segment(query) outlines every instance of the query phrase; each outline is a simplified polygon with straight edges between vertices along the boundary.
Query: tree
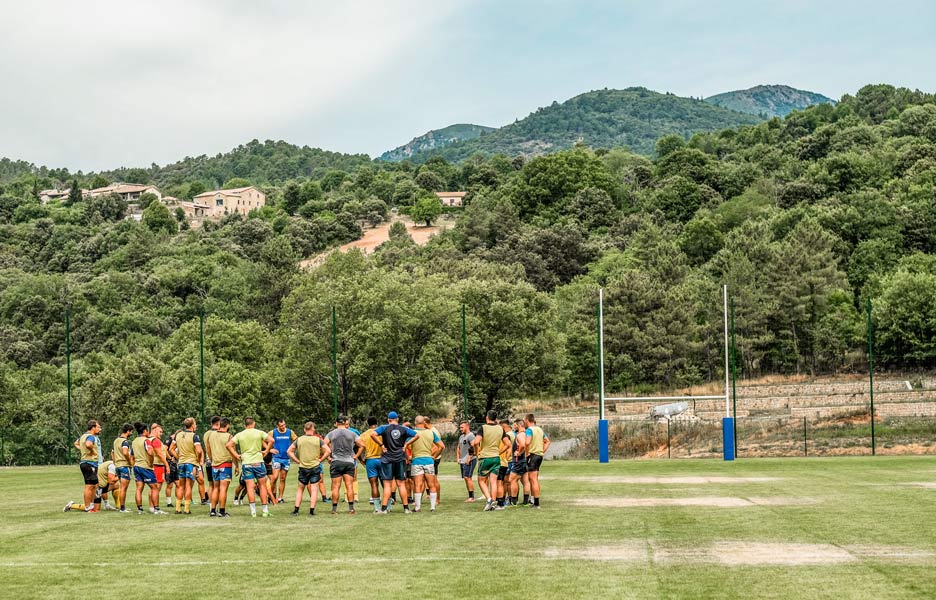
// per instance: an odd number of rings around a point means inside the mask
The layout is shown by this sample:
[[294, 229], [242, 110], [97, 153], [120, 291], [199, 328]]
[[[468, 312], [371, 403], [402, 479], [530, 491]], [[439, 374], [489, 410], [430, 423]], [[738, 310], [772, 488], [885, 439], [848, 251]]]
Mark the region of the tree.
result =
[[110, 185], [110, 181], [105, 177], [100, 174], [93, 176], [89, 184], [90, 189], [95, 189], [105, 187]]
[[414, 206], [410, 210], [410, 215], [413, 220], [417, 222], [425, 222], [426, 226], [431, 226], [433, 220], [441, 214], [442, 210], [441, 203], [437, 196], [424, 196], [418, 200]]
[[441, 177], [431, 170], [423, 169], [418, 174], [415, 179], [415, 183], [424, 190], [428, 192], [439, 192], [444, 190], [445, 183]]
[[99, 223], [109, 221], [116, 221], [120, 219], [125, 215], [127, 208], [127, 204], [120, 195], [111, 193], [109, 194], [102, 194], [88, 198], [85, 211], [86, 217], [86, 221], [90, 223]]
[[189, 184], [188, 189], [188, 193], [184, 196], [188, 199], [192, 199], [195, 195], [196, 196], [207, 191], [207, 186], [203, 182], [199, 181], [194, 181]]
[[300, 186], [295, 182], [289, 182], [286, 186], [283, 193], [283, 210], [289, 215], [293, 215], [304, 203], [302, 197]]
[[658, 158], [662, 158], [674, 151], [684, 147], [685, 145], [685, 141], [681, 136], [674, 134], [670, 134], [659, 139], [656, 144], [656, 154]]
[[408, 238], [412, 241], [412, 238], [408, 232], [405, 224], [401, 221], [395, 221], [389, 229], [388, 236], [390, 240]]
[[171, 215], [167, 207], [160, 202], [152, 202], [143, 212], [143, 222], [152, 232], [165, 232], [171, 234], [177, 233], [178, 229], [178, 225], [175, 219]]
[[223, 185], [223, 189], [232, 189], [249, 187], [251, 184], [249, 180], [241, 177], [234, 177], [227, 180]]
[[69, 192], [67, 204], [71, 206], [76, 204], [82, 201], [83, 197], [80, 188], [79, 188], [77, 180], [73, 179], [71, 185]]
[[150, 192], [145, 193], [141, 194], [138, 200], [138, 204], [141, 210], [145, 210], [151, 203], [155, 201], [159, 201], [158, 197], [154, 193]]

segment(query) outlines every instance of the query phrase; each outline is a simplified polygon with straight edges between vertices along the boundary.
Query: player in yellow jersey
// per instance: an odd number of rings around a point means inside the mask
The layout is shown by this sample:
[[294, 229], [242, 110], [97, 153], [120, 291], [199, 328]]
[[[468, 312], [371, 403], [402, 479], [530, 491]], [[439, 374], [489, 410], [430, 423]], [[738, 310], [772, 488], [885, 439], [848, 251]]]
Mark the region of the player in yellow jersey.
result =
[[210, 460], [212, 474], [210, 486], [210, 509], [209, 516], [217, 516], [223, 518], [229, 518], [226, 508], [227, 491], [232, 479], [232, 467], [236, 464], [226, 444], [234, 437], [229, 432], [231, 421], [226, 418], [219, 418], [216, 428], [206, 434], [206, 450]]
[[315, 424], [310, 421], [304, 424], [304, 434], [296, 439], [289, 447], [287, 451], [288, 457], [299, 465], [298, 482], [298, 487], [296, 492], [293, 516], [298, 516], [302, 501], [304, 492], [308, 491], [310, 498], [310, 516], [314, 516], [315, 507], [318, 499], [317, 484], [322, 478], [322, 461], [327, 460], [330, 454], [330, 448], [323, 440], [323, 438], [315, 434]]
[[118, 489], [114, 492], [116, 505], [121, 513], [129, 513], [125, 506], [127, 490], [132, 477], [131, 471], [132, 467], [132, 455], [129, 437], [134, 427], [128, 423], [122, 426], [120, 434], [114, 441], [112, 447], [112, 456], [119, 479]]
[[379, 443], [373, 438], [372, 433], [375, 431], [378, 424], [378, 419], [374, 416], [370, 416], [367, 420], [368, 429], [361, 434], [361, 438], [364, 442], [364, 451], [361, 456], [366, 472], [367, 479], [370, 485], [370, 496], [369, 503], [375, 506], [375, 512], [379, 511], [380, 493], [379, 483], [380, 481], [380, 469], [382, 449]]
[[444, 442], [441, 442], [441, 434], [432, 424], [430, 416], [424, 416], [425, 422], [428, 428], [437, 436], [438, 436], [443, 447], [434, 453], [434, 475], [429, 478], [430, 493], [434, 492], [436, 495], [436, 507], [441, 503], [441, 493], [439, 481], [439, 471], [441, 460], [441, 455], [445, 448]]
[[176, 488], [175, 514], [191, 514], [190, 508], [194, 483], [197, 476], [196, 468], [203, 460], [204, 455], [200, 437], [196, 431], [196, 423], [194, 418], [188, 417], [183, 422], [183, 430], [176, 433], [168, 451], [177, 459], [178, 481]]
[[414, 481], [415, 505], [414, 512], [421, 512], [422, 496], [424, 491], [429, 487], [430, 511], [435, 512], [437, 495], [433, 490], [429, 479], [435, 480], [434, 456], [444, 448], [440, 438], [430, 427], [423, 416], [416, 416], [414, 422], [417, 434], [406, 442], [406, 446], [411, 450], [412, 456], [411, 467]]
[[536, 509], [540, 508], [540, 486], [538, 477], [544, 454], [548, 449], [550, 443], [548, 437], [542, 429], [537, 426], [534, 415], [531, 413], [525, 417], [528, 456], [527, 459], [529, 478], [533, 500], [531, 507]]
[[478, 428], [475, 433], [475, 437], [471, 442], [478, 450], [479, 467], [478, 476], [479, 485], [487, 501], [483, 511], [502, 510], [504, 507], [495, 505], [495, 497], [497, 490], [497, 479], [500, 468], [500, 455], [503, 444], [508, 444], [510, 439], [497, 422], [496, 412], [492, 410], [486, 414], [486, 423]]
[[101, 445], [99, 435], [102, 428], [97, 420], [89, 420], [87, 431], [73, 444], [79, 453], [79, 465], [84, 480], [83, 505], [87, 507], [92, 507], [97, 485], [97, 467], [102, 460], [101, 455]]
[[[262, 508], [262, 517], [269, 517], [268, 504], [268, 483], [266, 470], [263, 460], [264, 454], [269, 453], [273, 440], [272, 436], [261, 430], [257, 429], [255, 419], [248, 417], [244, 419], [245, 429], [234, 436], [226, 445], [234, 459], [241, 462], [252, 517], [257, 517], [255, 498], [255, 487], [259, 486]], [[236, 451], [239, 445], [240, 452]]]

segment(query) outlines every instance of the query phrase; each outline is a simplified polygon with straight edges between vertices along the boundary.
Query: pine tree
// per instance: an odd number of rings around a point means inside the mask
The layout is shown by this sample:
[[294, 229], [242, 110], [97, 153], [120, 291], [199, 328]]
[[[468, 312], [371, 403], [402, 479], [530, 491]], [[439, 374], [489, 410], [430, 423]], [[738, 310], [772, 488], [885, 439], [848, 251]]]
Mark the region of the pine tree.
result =
[[71, 185], [68, 198], [68, 205], [70, 206], [81, 201], [82, 199], [82, 194], [77, 182], [77, 180], [73, 179]]

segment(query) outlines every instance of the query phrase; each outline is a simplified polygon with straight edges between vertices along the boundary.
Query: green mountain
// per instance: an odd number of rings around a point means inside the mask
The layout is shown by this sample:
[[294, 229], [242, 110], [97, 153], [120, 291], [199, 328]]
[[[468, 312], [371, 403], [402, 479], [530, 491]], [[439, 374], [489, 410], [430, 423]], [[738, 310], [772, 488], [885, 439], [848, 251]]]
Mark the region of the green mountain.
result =
[[411, 159], [420, 162], [437, 155], [451, 161], [458, 161], [475, 154], [538, 155], [570, 147], [580, 141], [594, 148], [626, 146], [636, 152], [651, 155], [659, 138], [669, 134], [676, 134], [687, 137], [695, 133], [736, 127], [761, 122], [758, 117], [729, 110], [699, 100], [655, 92], [641, 87], [619, 90], [604, 89], [581, 94], [562, 103], [554, 102], [548, 107], [540, 108], [525, 118], [474, 139], [450, 144], [434, 150], [415, 153]]
[[411, 157], [415, 153], [430, 151], [449, 145], [455, 142], [474, 139], [496, 128], [472, 124], [455, 124], [444, 128], [430, 131], [423, 135], [417, 137], [403, 145], [383, 153], [378, 159], [384, 161], [401, 161]]
[[771, 117], [776, 116], [783, 117], [795, 110], [801, 110], [812, 105], [828, 103], [835, 104], [835, 100], [818, 93], [797, 89], [784, 85], [760, 85], [747, 89], [727, 92], [704, 98], [706, 102], [728, 109], [740, 112]]

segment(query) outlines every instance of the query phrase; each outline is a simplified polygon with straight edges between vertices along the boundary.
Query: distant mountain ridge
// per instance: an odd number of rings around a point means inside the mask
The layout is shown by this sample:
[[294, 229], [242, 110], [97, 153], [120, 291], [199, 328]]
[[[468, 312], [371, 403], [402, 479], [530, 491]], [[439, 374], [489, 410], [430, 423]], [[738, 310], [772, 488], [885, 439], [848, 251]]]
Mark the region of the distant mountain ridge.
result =
[[414, 153], [411, 158], [419, 163], [433, 156], [441, 156], [450, 161], [460, 161], [474, 154], [537, 155], [570, 147], [579, 142], [598, 148], [625, 146], [636, 152], [651, 155], [659, 138], [672, 133], [686, 137], [696, 133], [759, 123], [762, 119], [754, 115], [729, 110], [701, 100], [652, 91], [642, 87], [634, 87], [621, 90], [609, 89], [591, 91], [537, 110], [524, 118], [471, 140], [459, 141], [434, 149]]
[[785, 85], [759, 85], [748, 89], [732, 91], [714, 95], [704, 99], [707, 102], [728, 109], [749, 114], [784, 117], [794, 110], [801, 110], [809, 106], [819, 104], [836, 104], [835, 100], [818, 93], [798, 89]]
[[494, 130], [496, 128], [473, 124], [455, 124], [444, 128], [430, 131], [413, 139], [409, 142], [392, 150], [387, 151], [379, 156], [377, 160], [388, 161], [400, 161], [410, 158], [415, 153], [431, 151], [456, 142], [474, 139], [483, 134]]

